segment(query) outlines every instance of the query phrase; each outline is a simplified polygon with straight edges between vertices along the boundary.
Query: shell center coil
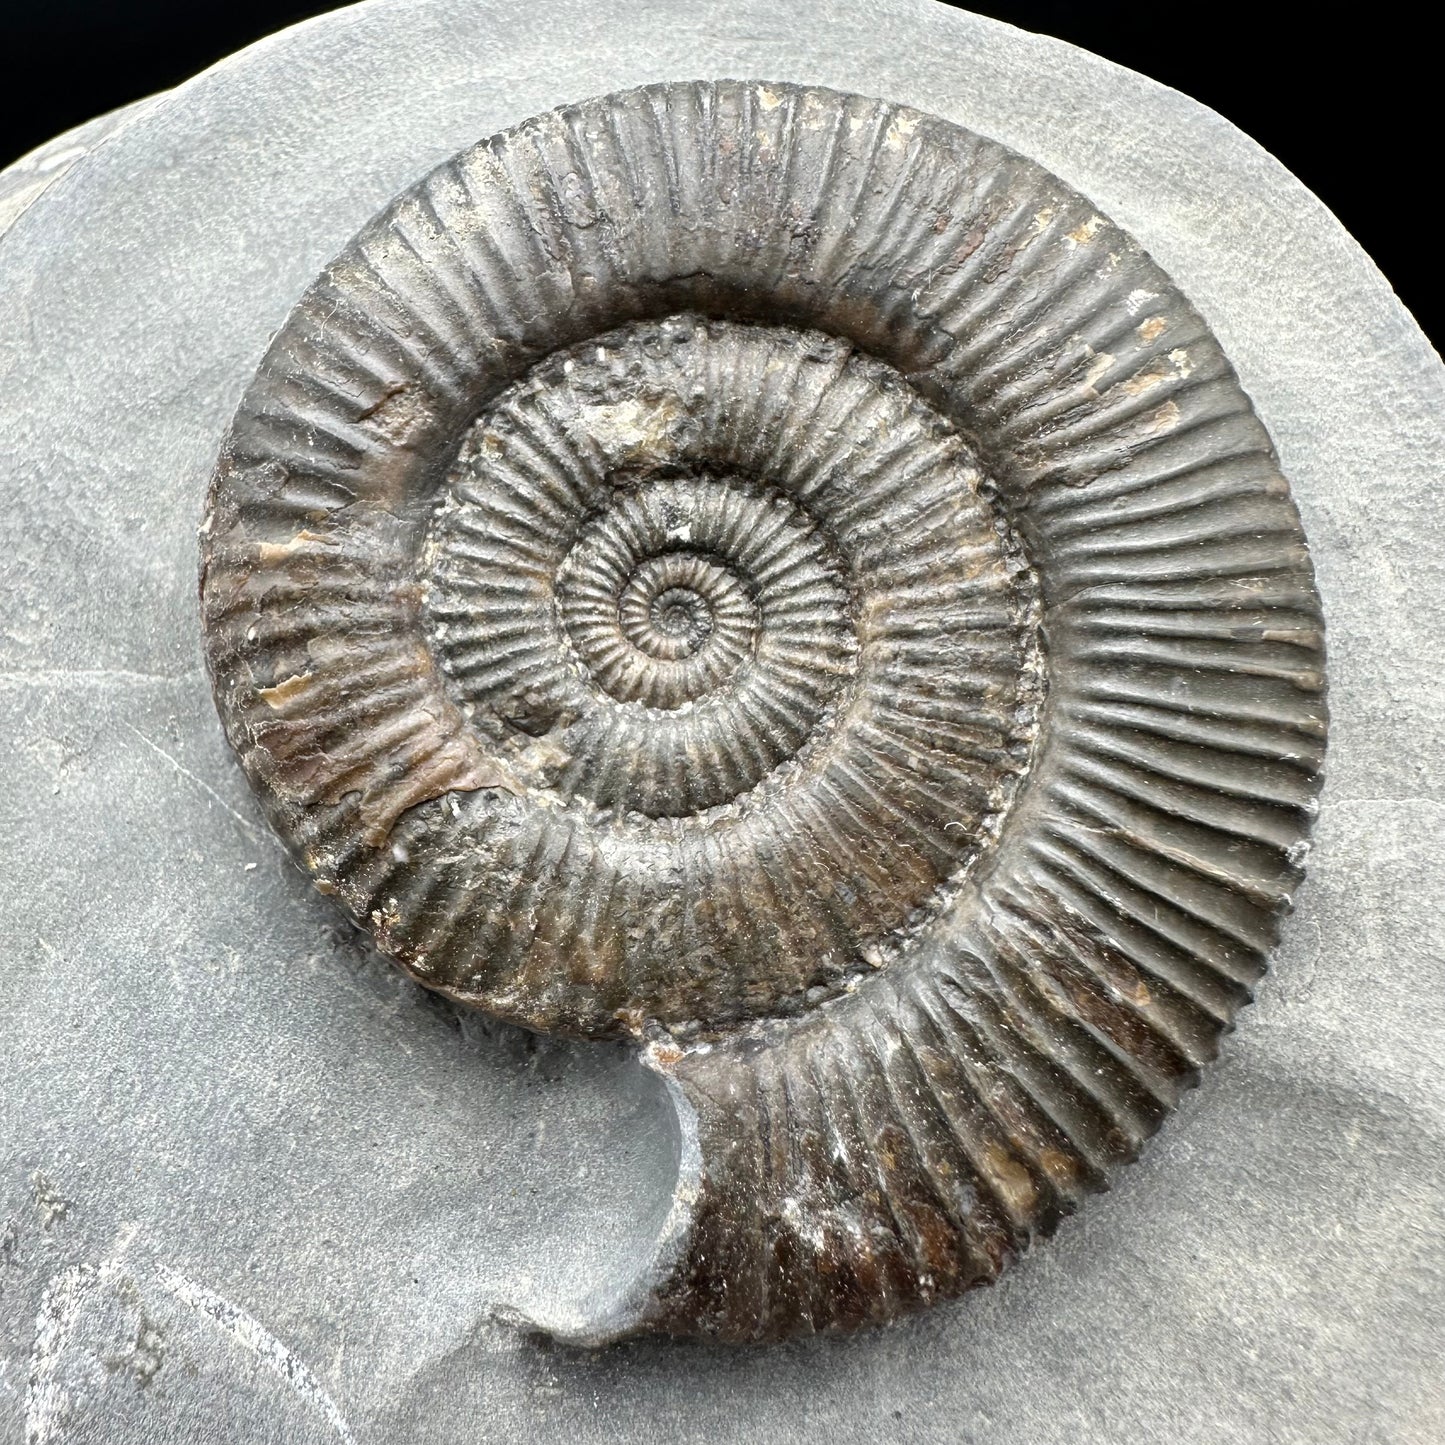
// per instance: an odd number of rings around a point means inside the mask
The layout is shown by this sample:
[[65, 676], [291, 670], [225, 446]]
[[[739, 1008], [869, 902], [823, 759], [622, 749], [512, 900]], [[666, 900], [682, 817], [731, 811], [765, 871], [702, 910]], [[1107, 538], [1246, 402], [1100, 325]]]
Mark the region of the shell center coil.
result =
[[[1032, 576], [967, 444], [891, 367], [819, 332], [679, 316], [622, 328], [546, 358], [488, 406], [470, 429], [443, 486], [421, 557], [427, 642], [478, 745], [507, 787], [420, 811], [406, 826], [452, 836], [482, 825], [486, 843], [407, 842], [408, 853], [479, 851], [490, 886], [506, 898], [528, 885], [538, 850], [564, 858], [547, 887], [568, 894], [636, 978], [682, 977], [710, 1020], [765, 1011], [888, 959], [944, 907], [987, 841], [1029, 759], [1043, 683]], [[662, 989], [649, 988], [642, 1013], [653, 1017]]]

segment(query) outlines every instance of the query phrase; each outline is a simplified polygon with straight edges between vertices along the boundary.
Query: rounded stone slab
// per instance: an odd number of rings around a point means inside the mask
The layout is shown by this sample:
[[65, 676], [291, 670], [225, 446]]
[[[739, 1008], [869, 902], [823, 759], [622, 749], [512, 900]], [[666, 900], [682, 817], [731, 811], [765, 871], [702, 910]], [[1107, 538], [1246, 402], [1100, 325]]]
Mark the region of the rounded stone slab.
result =
[[[0, 242], [3, 364], [12, 384], [0, 440], [23, 502], [8, 508], [7, 730], [16, 764], [6, 808], [46, 822], [12, 865], [18, 1075], [5, 1079], [10, 1182], [4, 1334], [29, 1385], [4, 1397], [16, 1423], [107, 1420], [108, 1438], [186, 1439], [209, 1409], [263, 1409], [280, 1438], [448, 1438], [479, 1417], [505, 1435], [743, 1437], [765, 1426], [777, 1436], [1047, 1439], [1316, 1437], [1427, 1439], [1440, 1432], [1425, 1347], [1439, 1327], [1438, 996], [1428, 983], [1439, 886], [1427, 843], [1440, 806], [1431, 717], [1441, 579], [1425, 549], [1439, 447], [1440, 367], [1373, 271], [1314, 202], [1248, 143], [1198, 107], [1068, 49], [923, 6], [711, 16], [703, 34], [596, 12], [564, 13], [578, 44], [544, 71], [540, 36], [496, 11], [374, 7], [305, 28], [197, 82], [51, 188]], [[354, 955], [345, 966], [264, 837], [216, 738], [192, 637], [189, 572], [203, 479], [246, 378], [307, 280], [381, 202], [451, 151], [552, 104], [652, 79], [759, 72], [899, 98], [1014, 144], [1062, 175], [1138, 236], [1210, 319], [1275, 437], [1305, 513], [1332, 622], [1333, 798], [1280, 970], [1208, 1087], [1122, 1189], [1000, 1291], [897, 1333], [743, 1360], [642, 1345], [590, 1359], [536, 1354], [483, 1324], [490, 1302], [507, 1298], [562, 1327], [583, 1316], [573, 1278], [626, 1277], [666, 1225], [673, 1178], [662, 1111], [605, 1057], [482, 1042]], [[172, 1371], [153, 1374], [141, 1312], [170, 1340]], [[203, 807], [217, 825], [199, 847], [174, 821]], [[658, 1152], [618, 1160], [651, 1117]], [[498, 84], [500, 44], [520, 78]], [[276, 107], [271, 131], [247, 93]]]

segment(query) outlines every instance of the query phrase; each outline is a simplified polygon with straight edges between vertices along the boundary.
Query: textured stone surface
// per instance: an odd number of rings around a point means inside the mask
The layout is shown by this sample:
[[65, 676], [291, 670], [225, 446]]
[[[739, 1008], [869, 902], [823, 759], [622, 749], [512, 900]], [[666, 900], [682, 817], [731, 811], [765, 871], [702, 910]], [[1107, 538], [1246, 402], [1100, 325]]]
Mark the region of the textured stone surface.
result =
[[[1440, 365], [1373, 269], [1316, 202], [1255, 147], [1197, 105], [1074, 51], [928, 5], [756, 5], [668, 18], [664, 7], [549, 7], [524, 17], [486, 6], [370, 5], [278, 38], [172, 95], [48, 189], [0, 240], [0, 445], [7, 571], [0, 699], [7, 753], [9, 1015], [0, 1216], [0, 1423], [17, 1438], [183, 1441], [220, 1433], [254, 1439], [616, 1438], [1014, 1440], [1435, 1440], [1445, 1428], [1433, 1346], [1442, 1328], [1441, 1064], [1438, 686]], [[641, 1343], [592, 1357], [538, 1348], [488, 1320], [498, 1300], [566, 1324], [584, 1281], [623, 1280], [665, 1222], [674, 1172], [667, 1103], [620, 1053], [548, 1045], [456, 1015], [351, 946], [270, 841], [217, 732], [201, 671], [193, 596], [194, 528], [218, 439], [270, 335], [316, 270], [381, 202], [448, 152], [556, 102], [652, 79], [758, 73], [892, 96], [997, 137], [1044, 162], [1134, 232], [1204, 312], [1272, 432], [1306, 520], [1331, 629], [1333, 752], [1311, 875], [1276, 970], [1207, 1084], [1128, 1178], [997, 1291], [880, 1335], [750, 1354]]]

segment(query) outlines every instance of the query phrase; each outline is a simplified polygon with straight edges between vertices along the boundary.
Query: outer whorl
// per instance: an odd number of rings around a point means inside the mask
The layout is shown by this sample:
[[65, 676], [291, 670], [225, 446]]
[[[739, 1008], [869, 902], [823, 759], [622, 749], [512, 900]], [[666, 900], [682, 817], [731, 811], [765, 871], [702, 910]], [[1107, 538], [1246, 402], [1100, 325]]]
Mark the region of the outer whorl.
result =
[[276, 827], [307, 871], [424, 984], [533, 1028], [645, 1040], [644, 1058], [681, 1092], [698, 1171], [678, 1196], [687, 1217], [646, 1288], [598, 1315], [590, 1338], [649, 1327], [751, 1340], [880, 1321], [988, 1279], [1139, 1148], [1208, 1058], [1263, 970], [1305, 850], [1325, 736], [1320, 615], [1301, 527], [1265, 432], [1205, 324], [1134, 242], [1038, 165], [937, 118], [877, 101], [796, 86], [723, 83], [655, 86], [553, 111], [462, 153], [399, 198], [320, 276], [277, 336], [239, 410], [217, 470], [203, 539], [202, 616], [225, 728]]

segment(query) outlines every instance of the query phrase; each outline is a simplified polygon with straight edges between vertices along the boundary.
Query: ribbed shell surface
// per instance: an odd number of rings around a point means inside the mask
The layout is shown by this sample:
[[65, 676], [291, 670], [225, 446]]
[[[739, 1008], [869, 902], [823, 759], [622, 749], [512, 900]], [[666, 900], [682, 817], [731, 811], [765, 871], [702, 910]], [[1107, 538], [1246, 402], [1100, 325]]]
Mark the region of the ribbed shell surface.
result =
[[1303, 534], [1268, 437], [1206, 324], [1143, 251], [1080, 196], [1026, 158], [936, 118], [880, 101], [780, 83], [658, 85], [558, 109], [461, 153], [396, 200], [318, 279], [278, 334], [241, 406], [218, 467], [202, 539], [202, 619], [226, 731], [276, 827], [305, 868], [423, 983], [538, 1029], [637, 1038], [690, 1103], [700, 1160], [687, 1229], [648, 1297], [596, 1333], [651, 1327], [751, 1341], [880, 1321], [986, 1280], [1135, 1153], [1208, 1059], [1264, 969], [1306, 849], [1325, 740], [1322, 623]]

